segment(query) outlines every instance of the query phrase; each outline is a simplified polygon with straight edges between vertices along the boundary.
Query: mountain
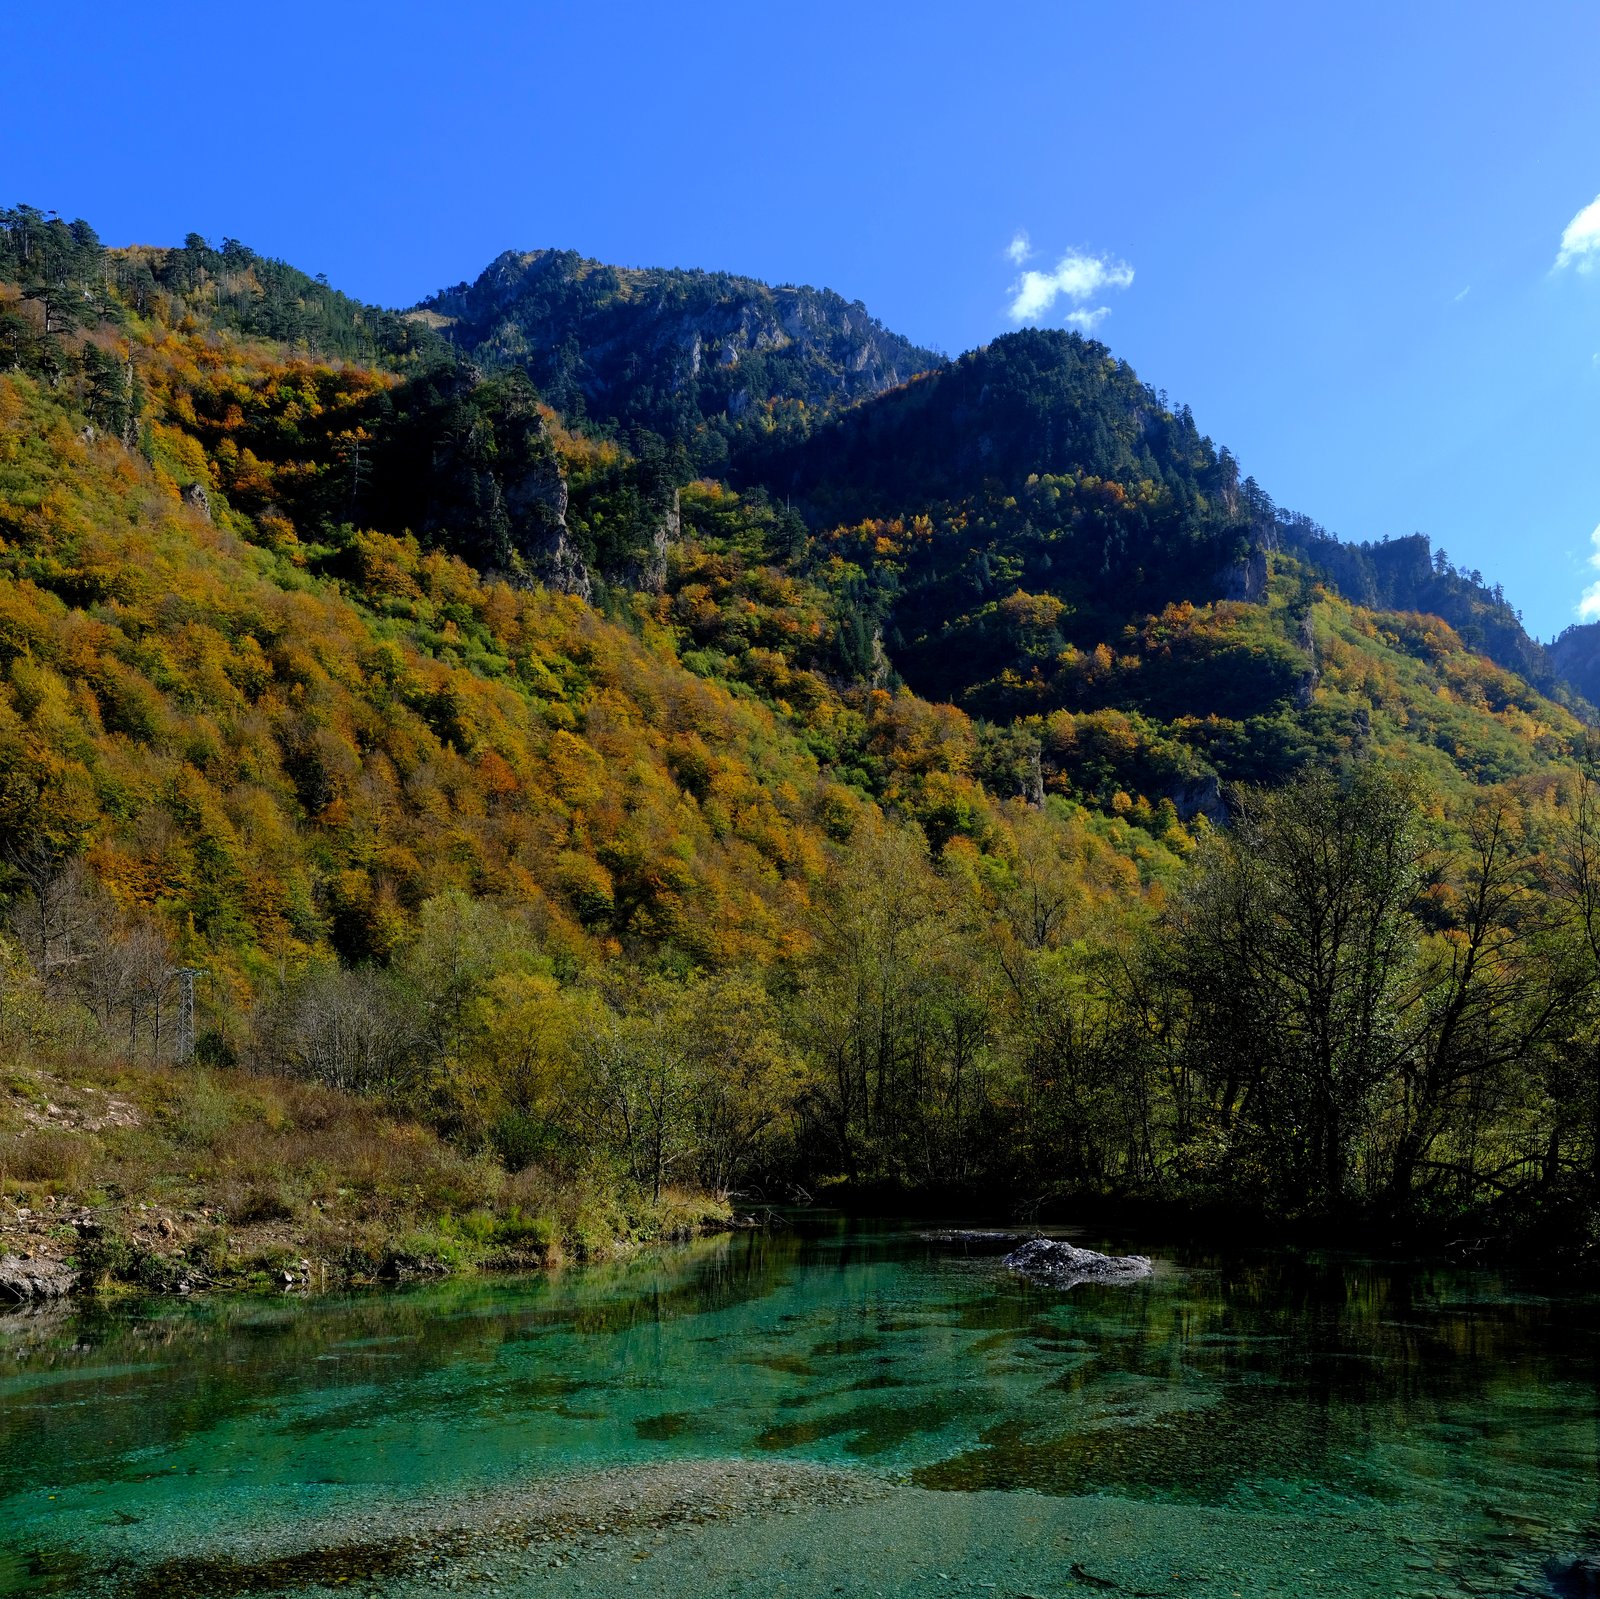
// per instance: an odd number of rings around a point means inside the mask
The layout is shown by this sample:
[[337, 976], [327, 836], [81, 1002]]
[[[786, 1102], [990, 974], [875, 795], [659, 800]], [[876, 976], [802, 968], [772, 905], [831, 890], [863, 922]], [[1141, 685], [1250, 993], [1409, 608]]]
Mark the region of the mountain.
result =
[[[1368, 544], [1341, 543], [1308, 518], [1280, 509], [1252, 478], [1241, 482], [1236, 460], [1200, 433], [1187, 406], [1173, 410], [1103, 345], [1072, 332], [1031, 330], [1005, 336], [877, 400], [824, 422], [803, 439], [781, 442], [764, 454], [758, 472], [772, 490], [795, 498], [817, 527], [930, 516], [936, 525], [917, 562], [896, 574], [893, 627], [940, 662], [940, 679], [925, 679], [930, 693], [955, 693], [961, 686], [938, 629], [968, 613], [967, 599], [1003, 601], [1008, 588], [993, 572], [1014, 570], [1019, 590], [1048, 593], [1069, 607], [1066, 635], [1083, 647], [1168, 602], [1259, 597], [1271, 553], [1289, 554], [1358, 606], [1438, 614], [1472, 647], [1551, 694], [1566, 692], [1544, 648], [1528, 636], [1500, 589], [1453, 567], [1420, 535]], [[986, 540], [969, 538], [974, 512], [980, 516]], [[941, 537], [937, 524], [953, 519], [954, 537]]]
[[[1578, 770], [1590, 733], [1497, 593], [1413, 539], [1350, 547], [1278, 508], [1232, 459], [1095, 340], [1032, 331], [939, 364], [833, 297], [709, 275], [616, 272], [567, 257], [506, 258], [488, 280], [405, 316], [364, 305], [234, 242], [106, 251], [89, 227], [21, 208], [0, 215], [0, 1010], [7, 1049], [170, 1061], [177, 969], [203, 970], [199, 1054], [358, 1093], [514, 1174], [533, 1205], [552, 1171], [611, 1229], [622, 1196], [820, 1178], [1025, 1195], [1136, 1191], [1306, 1209], [1513, 1207], [1495, 1173], [1533, 1171], [1535, 1208], [1594, 1171], [1592, 992], [1562, 865], [1583, 841]], [[1306, 904], [1377, 890], [1375, 1021], [1331, 1066], [1296, 1051]], [[327, 1195], [306, 1186], [267, 1197], [308, 1220]], [[1257, 986], [1231, 1005], [1235, 951]], [[197, 1170], [179, 1118], [172, 1171]], [[1288, 882], [1308, 861], [1338, 882]]]
[[829, 421], [781, 453], [774, 451], [765, 468], [783, 490], [815, 503], [820, 514], [836, 519], [917, 511], [968, 494], [991, 480], [1012, 491], [1030, 474], [1088, 473], [1101, 478], [1159, 481], [1194, 507], [1203, 493], [1220, 493], [1225, 467], [1210, 441], [1201, 437], [1187, 409], [1171, 413], [1136, 375], [1097, 341], [1058, 330], [1030, 329], [1000, 337], [879, 400]]
[[[1574, 716], [1481, 650], [1515, 651], [1520, 635], [1500, 600], [1411, 540], [1353, 548], [1282, 512], [1215, 446], [1097, 342], [1062, 333], [1020, 333], [885, 388], [928, 358], [837, 297], [709, 274], [619, 272], [558, 254], [507, 258], [422, 320], [373, 309], [235, 242], [105, 251], [89, 228], [18, 209], [0, 230], [0, 329], [11, 355], [0, 523], [10, 621], [6, 845], [85, 852], [130, 904], [186, 906], [199, 949], [248, 973], [285, 948], [378, 959], [403, 944], [418, 908], [447, 889], [516, 896], [590, 955], [612, 942], [777, 956], [787, 904], [859, 806], [914, 824], [935, 847], [1000, 848], [1012, 796], [1052, 797], [1146, 828], [1143, 876], [1173, 870], [1187, 845], [1173, 821], [1221, 813], [1221, 788], [1381, 750], [1455, 790], [1536, 773], [1581, 738]], [[734, 450], [733, 482], [694, 476], [711, 439]]]
[[[1302, 766], [1380, 749], [1411, 751], [1449, 785], [1529, 773], [1579, 735], [1561, 688], [1498, 594], [1430, 557], [1425, 540], [1350, 547], [1278, 508], [1231, 458], [1096, 342], [1060, 332], [1021, 332], [885, 388], [906, 370], [932, 360], [835, 296], [714, 274], [618, 271], [555, 252], [503, 257], [475, 283], [433, 298], [426, 316], [382, 313], [236, 243], [105, 253], [91, 233], [22, 209], [3, 236], [18, 294], [13, 364], [59, 386], [26, 402], [35, 419], [73, 404], [225, 529], [276, 563], [277, 581], [347, 597], [393, 627], [399, 605], [435, 656], [438, 559], [463, 560], [483, 594], [538, 585], [662, 628], [689, 671], [756, 697], [819, 774], [919, 822], [936, 842], [992, 826], [978, 794], [1057, 793], [1109, 808], [1120, 794], [1142, 815], [1212, 813], [1228, 780], [1277, 781]], [[279, 763], [291, 790], [318, 815], [328, 783], [286, 732]], [[487, 634], [464, 657], [471, 678], [515, 650]], [[723, 445], [738, 487], [692, 476]], [[63, 324], [46, 333], [24, 309], [49, 292]], [[423, 892], [380, 873], [372, 892], [402, 904]], [[453, 626], [469, 638], [481, 599], [459, 601]], [[908, 751], [942, 719], [939, 753]], [[59, 463], [95, 504], [109, 493]], [[38, 467], [27, 492], [43, 501], [50, 470]], [[62, 551], [45, 568], [75, 569]]]
[[[984, 790], [972, 723], [850, 681], [834, 593], [781, 563], [805, 529], [763, 497], [673, 478], [670, 458], [569, 427], [516, 370], [476, 370], [440, 340], [240, 248], [104, 251], [90, 231], [22, 210], [0, 219], [0, 317], [12, 340], [0, 405], [0, 851], [83, 859], [126, 914], [163, 917], [189, 953], [247, 993], [287, 961], [388, 962], [441, 895], [465, 893], [515, 907], [556, 962], [583, 969], [626, 947], [703, 967], [780, 964], [805, 943], [805, 908], [838, 843], [885, 808], [943, 843], [962, 830], [993, 841], [1005, 833], [1004, 796]], [[1089, 851], [1120, 856], [1132, 835], [1123, 827]], [[1151, 837], [1148, 861], [1175, 870], [1177, 856]], [[260, 335], [272, 326], [298, 329], [294, 344]], [[948, 720], [937, 756], [922, 740]]]
[[700, 470], [724, 466], [730, 446], [751, 435], [804, 430], [814, 419], [884, 391], [940, 363], [940, 357], [889, 331], [862, 306], [827, 290], [769, 284], [725, 273], [612, 267], [563, 250], [502, 253], [476, 280], [430, 296], [412, 315], [477, 363], [523, 368], [543, 396], [566, 413], [648, 430], [689, 448]]
[[[1167, 601], [1234, 597], [1259, 584], [1267, 552], [1288, 552], [1358, 606], [1438, 615], [1468, 646], [1565, 703], [1577, 694], [1495, 585], [1450, 565], [1421, 535], [1361, 544], [1342, 542], [1302, 515], [1282, 510], [1199, 430], [1186, 406], [1174, 410], [1101, 344], [1072, 333], [1028, 329], [948, 362], [892, 333], [862, 308], [828, 291], [767, 285], [729, 274], [612, 268], [568, 252], [503, 253], [477, 280], [434, 295], [412, 314], [486, 369], [518, 368], [567, 417], [658, 434], [693, 467], [798, 503], [816, 533], [863, 519], [911, 518], [996, 481], [1014, 493], [1030, 477], [1071, 475], [1142, 488], [1137, 509], [1122, 505], [1091, 550], [1037, 552], [1054, 577], [1036, 585], [1082, 612], [1104, 590], [1123, 614], [1102, 620], [1101, 633]], [[941, 628], [918, 616], [916, 596], [896, 602], [888, 658], [931, 694], [959, 693]], [[655, 560], [647, 551], [667, 517], [663, 488], [646, 493], [653, 508], [617, 545], [615, 562], [636, 573]], [[918, 652], [942, 659], [944, 671], [930, 675], [919, 666]], [[608, 554], [587, 544], [579, 553], [604, 570]], [[1091, 648], [1101, 637], [1079, 625], [1074, 642]], [[948, 595], [923, 595], [937, 622]], [[946, 572], [946, 582], [971, 585], [974, 574]], [[868, 636], [889, 618], [865, 619]]]

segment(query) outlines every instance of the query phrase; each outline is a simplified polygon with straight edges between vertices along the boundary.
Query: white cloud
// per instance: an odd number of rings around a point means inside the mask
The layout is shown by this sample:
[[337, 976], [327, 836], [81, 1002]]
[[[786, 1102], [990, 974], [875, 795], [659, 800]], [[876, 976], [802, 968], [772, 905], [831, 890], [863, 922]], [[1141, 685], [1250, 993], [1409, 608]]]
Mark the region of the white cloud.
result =
[[1012, 239], [1005, 252], [1009, 260], [1016, 266], [1020, 266], [1034, 254], [1027, 231], [1019, 229]]
[[1457, 293], [1453, 298], [1453, 303], [1460, 303], [1471, 293], [1471, 286], [1469, 285]]
[[1101, 321], [1110, 314], [1110, 307], [1100, 306], [1092, 309], [1085, 308], [1072, 311], [1063, 319], [1067, 324], [1077, 327], [1086, 334], [1091, 334]]
[[1581, 273], [1590, 273], [1600, 261], [1600, 195], [1595, 200], [1579, 211], [1567, 225], [1562, 234], [1561, 245], [1555, 264], [1556, 270], [1573, 265]]
[[1084, 304], [1105, 290], [1125, 288], [1133, 283], [1134, 269], [1126, 263], [1077, 251], [1068, 251], [1051, 271], [1027, 270], [1013, 286], [1009, 315], [1018, 322], [1039, 320], [1061, 297], [1073, 303], [1075, 308], [1066, 319], [1089, 329], [1110, 311], [1106, 306], [1087, 311]]
[[[1596, 581], [1585, 589], [1577, 607], [1577, 613], [1581, 621], [1587, 622], [1600, 619], [1600, 581]], [[1590, 556], [1587, 563], [1592, 569], [1600, 570], [1600, 525], [1597, 526], [1591, 535], [1591, 542], [1594, 552]]]

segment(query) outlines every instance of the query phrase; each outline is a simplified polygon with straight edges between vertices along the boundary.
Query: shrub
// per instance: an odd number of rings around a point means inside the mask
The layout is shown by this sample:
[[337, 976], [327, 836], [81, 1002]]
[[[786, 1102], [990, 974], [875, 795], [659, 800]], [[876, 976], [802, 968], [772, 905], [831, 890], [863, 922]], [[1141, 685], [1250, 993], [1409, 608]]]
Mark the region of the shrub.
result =
[[212, 1147], [233, 1124], [236, 1114], [232, 1098], [209, 1071], [201, 1069], [182, 1074], [174, 1079], [175, 1087], [168, 1113], [169, 1129], [175, 1141], [186, 1148], [199, 1149]]
[[509, 1111], [495, 1122], [489, 1132], [490, 1141], [497, 1155], [509, 1173], [521, 1172], [537, 1162], [550, 1161], [559, 1154], [562, 1144], [561, 1131], [550, 1121], [518, 1111]]
[[295, 1208], [281, 1183], [265, 1182], [251, 1185], [236, 1203], [227, 1208], [228, 1219], [239, 1225], [288, 1219], [294, 1216]]
[[45, 1128], [30, 1128], [18, 1134], [0, 1137], [0, 1171], [21, 1182], [70, 1187], [81, 1182], [88, 1173], [98, 1150], [98, 1140], [87, 1134]]

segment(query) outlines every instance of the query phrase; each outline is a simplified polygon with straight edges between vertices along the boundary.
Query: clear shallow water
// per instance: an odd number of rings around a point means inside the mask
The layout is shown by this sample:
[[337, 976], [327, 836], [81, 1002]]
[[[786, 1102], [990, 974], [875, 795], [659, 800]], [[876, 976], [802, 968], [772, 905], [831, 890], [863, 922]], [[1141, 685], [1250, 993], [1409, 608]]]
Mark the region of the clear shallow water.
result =
[[[992, 1255], [924, 1241], [913, 1229], [835, 1229], [738, 1237], [547, 1279], [456, 1283], [330, 1300], [228, 1300], [84, 1307], [54, 1318], [0, 1318], [0, 1594], [93, 1591], [157, 1592], [183, 1585], [138, 1574], [171, 1557], [376, 1541], [374, 1526], [451, 1525], [451, 1503], [602, 1470], [626, 1497], [632, 1468], [682, 1468], [690, 1499], [708, 1462], [842, 1467], [864, 1490], [853, 1502], [814, 1503], [803, 1483], [779, 1511], [678, 1517], [662, 1531], [601, 1532], [475, 1583], [473, 1559], [425, 1573], [374, 1556], [352, 1589], [318, 1567], [187, 1576], [188, 1592], [261, 1591], [286, 1581], [384, 1595], [437, 1590], [439, 1576], [503, 1592], [819, 1593], [1558, 1594], [1563, 1562], [1600, 1549], [1600, 1299], [1544, 1297], [1489, 1274], [1284, 1254], [1215, 1258], [1169, 1251], [1151, 1282], [1059, 1292], [1013, 1278]], [[1148, 1239], [1112, 1241], [1163, 1256]]]

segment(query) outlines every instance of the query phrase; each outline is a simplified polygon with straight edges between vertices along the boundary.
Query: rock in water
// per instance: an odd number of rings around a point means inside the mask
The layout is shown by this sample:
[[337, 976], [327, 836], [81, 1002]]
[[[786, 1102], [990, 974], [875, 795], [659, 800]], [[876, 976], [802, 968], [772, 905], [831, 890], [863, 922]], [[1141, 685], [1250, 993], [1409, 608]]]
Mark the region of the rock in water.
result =
[[1035, 1236], [1004, 1257], [1003, 1264], [1036, 1280], [1065, 1289], [1081, 1281], [1130, 1282], [1152, 1274], [1153, 1264], [1149, 1258], [1141, 1256], [1116, 1257], [1078, 1248], [1065, 1242]]
[[62, 1262], [45, 1259], [27, 1259], [16, 1255], [8, 1254], [0, 1257], [0, 1301], [27, 1303], [61, 1298], [71, 1292], [76, 1280], [76, 1273]]

